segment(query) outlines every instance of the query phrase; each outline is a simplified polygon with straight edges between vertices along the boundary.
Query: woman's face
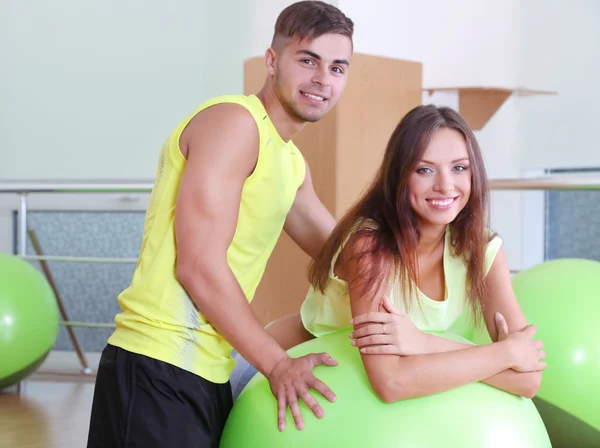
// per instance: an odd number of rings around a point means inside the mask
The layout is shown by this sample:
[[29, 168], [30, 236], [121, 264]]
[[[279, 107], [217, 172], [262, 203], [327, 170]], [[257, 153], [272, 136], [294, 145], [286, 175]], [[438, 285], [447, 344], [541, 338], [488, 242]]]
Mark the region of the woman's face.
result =
[[471, 190], [471, 177], [469, 155], [464, 137], [455, 129], [443, 128], [436, 132], [432, 137], [420, 161], [411, 175], [408, 184], [410, 205], [417, 216], [421, 225], [445, 226], [454, 220], [468, 202]]

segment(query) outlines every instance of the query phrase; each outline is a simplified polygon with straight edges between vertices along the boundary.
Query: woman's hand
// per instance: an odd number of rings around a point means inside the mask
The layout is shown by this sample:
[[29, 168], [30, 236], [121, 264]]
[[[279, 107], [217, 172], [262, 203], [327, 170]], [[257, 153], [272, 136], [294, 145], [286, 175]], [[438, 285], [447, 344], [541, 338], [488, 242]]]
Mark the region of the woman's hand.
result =
[[349, 336], [352, 340], [352, 344], [359, 348], [362, 354], [382, 354], [403, 356], [430, 353], [429, 344], [432, 336], [423, 332], [417, 328], [407, 315], [395, 307], [386, 296], [383, 302], [383, 307], [388, 312], [371, 312], [360, 315], [350, 321], [355, 329]]
[[546, 368], [546, 363], [541, 360], [546, 359], [546, 352], [542, 350], [544, 343], [540, 340], [534, 340], [533, 337], [537, 331], [535, 325], [528, 325], [522, 330], [509, 333], [507, 324], [504, 316], [500, 313], [496, 313], [495, 319], [498, 332], [498, 343], [504, 343], [509, 342], [513, 361], [512, 369], [518, 372], [530, 372], [541, 371]]

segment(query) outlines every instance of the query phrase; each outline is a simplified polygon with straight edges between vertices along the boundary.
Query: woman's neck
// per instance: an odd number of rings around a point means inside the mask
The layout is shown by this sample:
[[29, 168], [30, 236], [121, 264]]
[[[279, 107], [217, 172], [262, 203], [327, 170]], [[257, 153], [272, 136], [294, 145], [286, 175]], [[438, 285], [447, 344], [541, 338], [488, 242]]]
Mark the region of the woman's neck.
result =
[[420, 231], [420, 236], [417, 248], [418, 253], [421, 255], [430, 255], [440, 248], [444, 243], [444, 239], [446, 228], [446, 226], [421, 226]]

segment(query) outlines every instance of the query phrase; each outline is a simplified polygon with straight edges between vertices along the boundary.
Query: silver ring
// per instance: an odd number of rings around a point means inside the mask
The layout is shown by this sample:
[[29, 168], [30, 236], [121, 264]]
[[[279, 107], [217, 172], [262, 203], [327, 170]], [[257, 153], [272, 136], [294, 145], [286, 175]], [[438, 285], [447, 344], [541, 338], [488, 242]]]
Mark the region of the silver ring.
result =
[[382, 334], [386, 334], [385, 328], [385, 324], [382, 324]]

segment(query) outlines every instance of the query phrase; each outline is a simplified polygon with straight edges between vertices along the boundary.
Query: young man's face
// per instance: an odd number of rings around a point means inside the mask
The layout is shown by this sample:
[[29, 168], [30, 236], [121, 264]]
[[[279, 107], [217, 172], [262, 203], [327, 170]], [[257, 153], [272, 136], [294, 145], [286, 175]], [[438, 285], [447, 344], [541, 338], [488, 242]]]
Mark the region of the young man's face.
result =
[[308, 122], [315, 122], [319, 120], [338, 102], [347, 82], [347, 75], [352, 52], [352, 42], [348, 37], [337, 34], [325, 34], [311, 41], [306, 40], [290, 42], [276, 58], [274, 69], [274, 88], [276, 95], [288, 114], [299, 121]]

